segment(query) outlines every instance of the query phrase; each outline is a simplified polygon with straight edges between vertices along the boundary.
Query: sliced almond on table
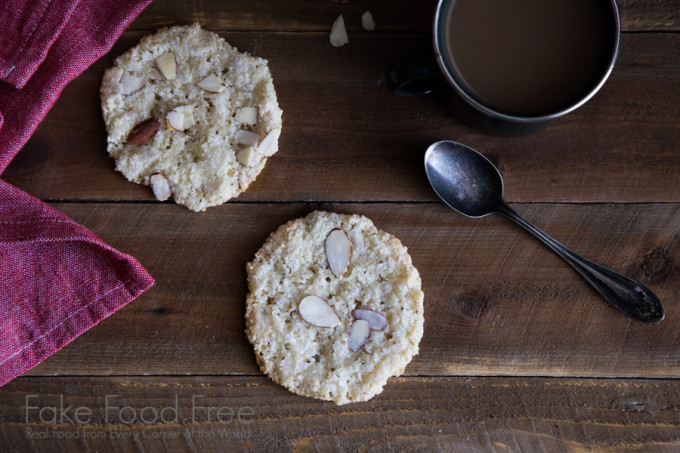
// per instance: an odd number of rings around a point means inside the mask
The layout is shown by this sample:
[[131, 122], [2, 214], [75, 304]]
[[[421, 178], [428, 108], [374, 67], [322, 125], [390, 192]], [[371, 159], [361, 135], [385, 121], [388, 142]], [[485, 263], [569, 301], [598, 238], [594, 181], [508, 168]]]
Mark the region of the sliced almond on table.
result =
[[172, 192], [170, 185], [168, 181], [161, 173], [156, 173], [150, 176], [150, 184], [155, 197], [160, 201], [165, 201], [171, 196]]
[[256, 145], [259, 139], [259, 134], [248, 130], [243, 129], [236, 132], [234, 137], [235, 143], [248, 146], [252, 146]]
[[142, 78], [127, 73], [122, 75], [120, 81], [120, 85], [121, 93], [126, 96], [131, 95], [139, 91], [145, 86], [145, 82]]
[[174, 108], [166, 114], [166, 119], [168, 124], [168, 128], [181, 132], [183, 132], [195, 124], [191, 107], [187, 105], [183, 105]]
[[235, 117], [236, 121], [237, 121], [250, 126], [257, 124], [257, 118], [258, 112], [257, 108], [253, 107], [242, 107], [236, 112]]
[[336, 228], [329, 233], [325, 241], [325, 249], [327, 261], [331, 272], [337, 277], [343, 277], [346, 272], [352, 257], [352, 245], [347, 235], [342, 229]]
[[197, 84], [198, 87], [208, 92], [215, 93], [221, 93], [225, 89], [224, 85], [219, 77], [215, 74], [211, 73]]
[[368, 321], [360, 319], [355, 320], [350, 327], [349, 336], [349, 342], [348, 340], [349, 347], [353, 352], [357, 352], [364, 347], [370, 335], [370, 326]]
[[160, 120], [156, 118], [150, 118], [137, 124], [130, 132], [127, 137], [126, 143], [139, 146], [148, 144], [160, 128], [161, 124]]
[[360, 320], [364, 320], [368, 322], [371, 330], [382, 331], [387, 327], [387, 321], [386, 317], [382, 314], [378, 312], [368, 309], [356, 309], [352, 311], [352, 315], [355, 319]]
[[334, 327], [341, 324], [341, 320], [333, 308], [323, 299], [314, 295], [303, 298], [298, 307], [298, 311], [303, 319], [310, 324], [320, 327]]
[[176, 57], [175, 53], [171, 51], [167, 51], [162, 55], [155, 59], [158, 68], [167, 80], [176, 80], [176, 70], [177, 66]]
[[375, 22], [372, 15], [370, 11], [366, 11], [362, 14], [361, 18], [362, 28], [368, 31], [374, 31], [375, 29]]
[[341, 47], [349, 42], [344, 20], [341, 14], [334, 22], [332, 26], [329, 38], [331, 44], [335, 47]]

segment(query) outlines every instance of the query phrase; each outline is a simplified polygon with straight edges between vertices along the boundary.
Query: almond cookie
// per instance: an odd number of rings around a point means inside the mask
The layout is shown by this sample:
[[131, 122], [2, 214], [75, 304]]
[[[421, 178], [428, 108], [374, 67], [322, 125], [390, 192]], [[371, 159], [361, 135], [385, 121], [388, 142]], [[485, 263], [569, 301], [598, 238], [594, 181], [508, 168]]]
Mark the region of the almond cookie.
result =
[[201, 211], [224, 202], [244, 191], [264, 168], [267, 158], [277, 152], [282, 123], [282, 115], [266, 60], [238, 51], [219, 36], [196, 25], [162, 28], [156, 34], [145, 37], [136, 46], [117, 58], [113, 67], [106, 70], [100, 90], [102, 109], [108, 135], [108, 152], [116, 160], [116, 168], [130, 181], [150, 186], [160, 201], [170, 198], [194, 211]]
[[369, 219], [363, 216], [316, 211], [303, 218], [286, 223], [272, 233], [247, 267], [249, 289], [246, 311], [247, 336], [253, 345], [260, 368], [276, 382], [295, 393], [341, 404], [367, 400], [381, 392], [388, 379], [401, 374], [417, 351], [423, 332], [424, 319], [421, 280], [404, 245], [395, 237], [377, 229]]

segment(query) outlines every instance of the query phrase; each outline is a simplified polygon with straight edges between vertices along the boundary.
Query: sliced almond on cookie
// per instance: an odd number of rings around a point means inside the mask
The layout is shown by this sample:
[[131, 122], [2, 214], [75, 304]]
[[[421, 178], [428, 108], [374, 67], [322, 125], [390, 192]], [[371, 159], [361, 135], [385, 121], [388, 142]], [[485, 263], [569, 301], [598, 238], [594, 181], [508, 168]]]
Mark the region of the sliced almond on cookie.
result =
[[174, 108], [166, 114], [166, 119], [168, 124], [168, 128], [181, 132], [183, 132], [195, 124], [191, 107], [187, 105], [183, 105]]
[[117, 67], [113, 67], [106, 71], [105, 70], [104, 78], [108, 83], [112, 83], [115, 84], [120, 83], [120, 81], [124, 73], [124, 70], [120, 68]]
[[172, 192], [170, 185], [168, 181], [161, 173], [156, 173], [150, 176], [150, 184], [155, 197], [160, 201], [165, 201], [171, 196]]
[[160, 120], [156, 118], [150, 118], [139, 123], [131, 130], [126, 139], [127, 144], [137, 145], [139, 146], [148, 144], [160, 128], [161, 124]]
[[328, 264], [331, 271], [335, 276], [340, 278], [344, 276], [350, 263], [352, 255], [352, 245], [347, 235], [342, 229], [336, 228], [329, 233], [325, 241], [325, 251]]
[[122, 94], [126, 96], [132, 95], [140, 90], [145, 86], [145, 82], [142, 78], [126, 73], [121, 76], [120, 81], [120, 89]]
[[238, 144], [249, 146], [253, 146], [256, 145], [259, 139], [259, 134], [248, 130], [243, 129], [236, 132], [234, 136], [234, 141]]
[[225, 89], [224, 85], [219, 77], [215, 73], [211, 73], [196, 85], [202, 89], [208, 92], [215, 93], [221, 93]]
[[176, 80], [176, 70], [177, 66], [176, 57], [175, 53], [171, 51], [167, 51], [162, 55], [155, 59], [158, 68], [167, 80]]
[[352, 312], [352, 316], [358, 320], [364, 320], [368, 322], [371, 330], [382, 331], [387, 327], [387, 321], [386, 317], [382, 314], [378, 312], [368, 309], [354, 309]]
[[370, 326], [368, 321], [359, 319], [352, 323], [349, 333], [349, 339], [348, 343], [349, 347], [353, 352], [357, 352], [363, 348], [367, 341], [370, 335]]
[[258, 152], [264, 156], [269, 157], [273, 155], [277, 151], [277, 147], [278, 139], [281, 133], [281, 129], [277, 128], [270, 131], [260, 143], [257, 148]]
[[236, 112], [235, 117], [236, 121], [240, 122], [247, 125], [255, 125], [257, 122], [257, 118], [258, 112], [257, 108], [253, 107], [242, 107]]
[[334, 327], [341, 324], [341, 320], [333, 308], [323, 299], [317, 296], [306, 296], [300, 303], [298, 307], [298, 311], [303, 319], [310, 324], [319, 327]]
[[257, 159], [257, 155], [255, 149], [251, 146], [247, 147], [239, 150], [236, 154], [236, 159], [242, 166], [249, 167], [255, 163]]

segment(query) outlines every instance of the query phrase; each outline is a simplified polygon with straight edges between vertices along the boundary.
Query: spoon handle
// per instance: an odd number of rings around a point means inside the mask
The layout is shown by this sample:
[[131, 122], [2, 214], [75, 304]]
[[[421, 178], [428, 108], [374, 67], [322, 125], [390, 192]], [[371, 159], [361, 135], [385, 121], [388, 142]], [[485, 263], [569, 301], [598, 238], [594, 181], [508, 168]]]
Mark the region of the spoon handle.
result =
[[589, 283], [598, 291], [603, 298], [626, 315], [636, 320], [646, 322], [657, 322], [664, 319], [664, 312], [660, 300], [645, 286], [625, 276], [582, 257], [551, 237], [518, 214], [505, 203], [501, 203], [496, 212], [513, 221], [534, 235], [569, 264]]

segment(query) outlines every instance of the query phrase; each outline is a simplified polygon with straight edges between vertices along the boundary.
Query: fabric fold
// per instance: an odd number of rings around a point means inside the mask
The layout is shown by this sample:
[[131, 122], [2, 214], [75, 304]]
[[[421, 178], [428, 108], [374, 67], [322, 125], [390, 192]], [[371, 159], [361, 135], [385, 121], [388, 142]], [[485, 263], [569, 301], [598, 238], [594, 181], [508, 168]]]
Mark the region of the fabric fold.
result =
[[21, 2], [9, 0], [0, 7], [0, 21], [4, 29], [0, 37], [0, 78], [18, 88], [22, 88], [31, 77], [45, 58], [50, 48], [65, 26], [80, 0], [32, 0]]
[[[154, 280], [134, 258], [116, 250], [63, 214], [34, 197], [0, 180], [0, 334], [0, 386], [28, 370], [134, 299], [153, 284]], [[0, 22], [4, 25], [0, 38], [0, 80], [0, 122], [0, 174], [28, 140], [67, 84], [108, 51], [133, 19], [148, 5], [151, 1], [101, 0], [9, 0], [0, 6]]]
[[[99, 58], [108, 52], [122, 32], [137, 15], [149, 4], [150, 0], [135, 1], [115, 0], [81, 0], [76, 9], [72, 12], [66, 25], [62, 28], [39, 67], [21, 90], [7, 83], [0, 83], [0, 108], [4, 117], [4, 124], [0, 134], [0, 173], [4, 170], [9, 162], [27, 141], [56, 100], [65, 86]], [[25, 3], [19, 0], [10, 0], [5, 7], [28, 8], [34, 7], [34, 3], [49, 3], [54, 0]], [[53, 28], [48, 24], [61, 20], [61, 15], [53, 19], [49, 17], [43, 17], [44, 27]], [[21, 53], [25, 56], [40, 54], [38, 50], [25, 50]], [[24, 17], [18, 13], [14, 16], [18, 18]]]
[[93, 234], [64, 215], [41, 201], [0, 180], [0, 263], [2, 270], [0, 287], [0, 386], [31, 368], [122, 307], [153, 285], [154, 280], [135, 259], [114, 249]]

